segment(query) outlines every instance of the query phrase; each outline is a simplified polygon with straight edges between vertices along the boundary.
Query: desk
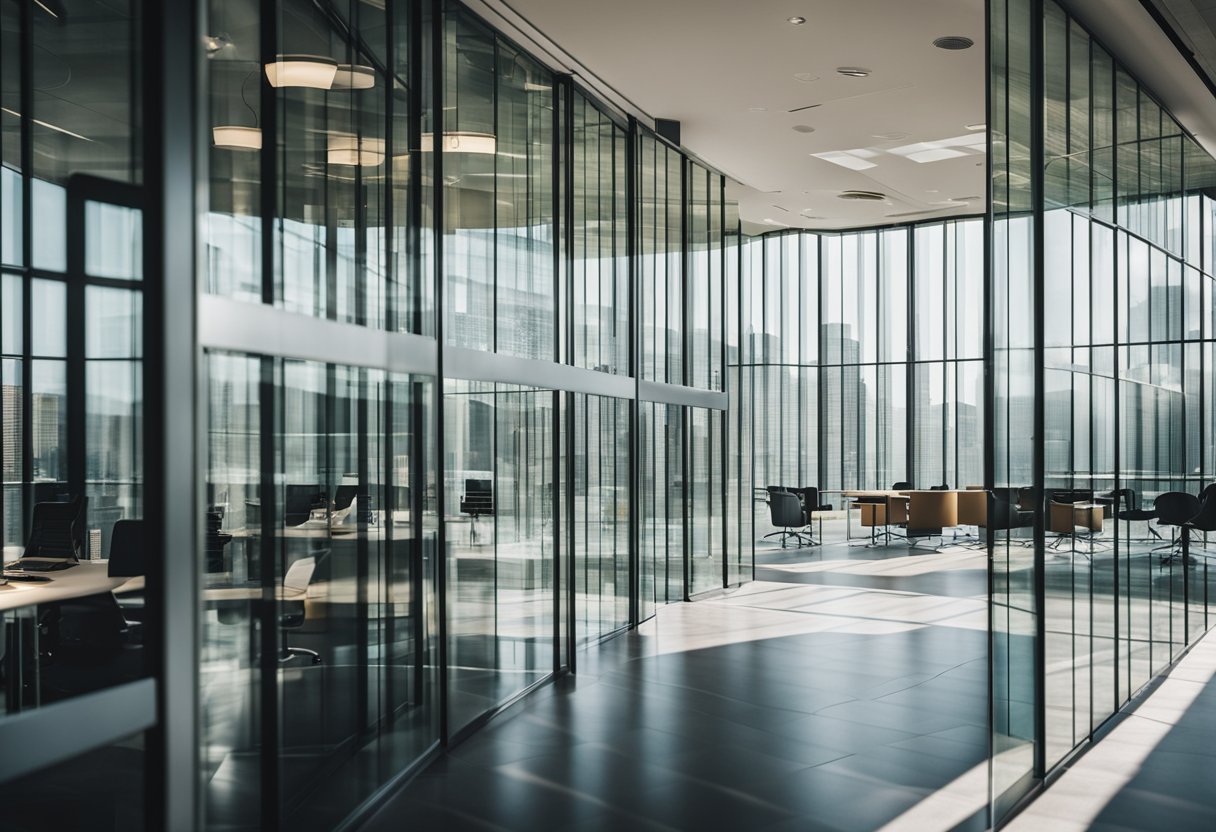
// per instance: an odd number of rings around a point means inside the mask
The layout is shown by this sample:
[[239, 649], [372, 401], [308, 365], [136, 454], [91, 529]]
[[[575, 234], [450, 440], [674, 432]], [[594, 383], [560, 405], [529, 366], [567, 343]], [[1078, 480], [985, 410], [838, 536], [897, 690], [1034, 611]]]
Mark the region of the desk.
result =
[[[853, 503], [845, 506], [846, 520], [846, 544], [851, 538], [851, 515], [853, 507], [858, 507], [862, 512], [862, 523], [872, 528], [885, 523], [892, 511], [891, 499], [903, 501], [907, 499], [907, 491], [881, 490], [845, 490], [839, 491], [843, 498], [853, 499]], [[866, 506], [876, 506], [869, 511], [869, 523], [867, 523]], [[869, 546], [874, 544], [874, 534], [872, 530]]]
[[35, 582], [13, 581], [0, 587], [0, 612], [83, 597], [113, 591], [132, 581], [138, 581], [142, 587], [142, 578], [135, 579], [123, 577], [111, 578], [108, 574], [108, 561], [83, 561], [65, 570], [39, 574], [50, 579], [46, 582]]

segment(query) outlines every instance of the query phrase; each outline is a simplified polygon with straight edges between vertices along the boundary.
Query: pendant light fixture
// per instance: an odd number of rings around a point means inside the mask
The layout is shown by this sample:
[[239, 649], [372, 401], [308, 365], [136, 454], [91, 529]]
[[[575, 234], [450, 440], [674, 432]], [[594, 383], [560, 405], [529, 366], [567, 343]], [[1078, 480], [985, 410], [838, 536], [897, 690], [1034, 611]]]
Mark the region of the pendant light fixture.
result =
[[372, 167], [379, 166], [384, 160], [386, 148], [384, 139], [360, 137], [348, 134], [330, 134], [327, 143], [327, 161], [329, 165]]
[[353, 89], [357, 90], [370, 89], [375, 86], [375, 72], [372, 67], [355, 64], [338, 64], [330, 89], [339, 90]]
[[323, 56], [298, 54], [281, 54], [264, 66], [267, 79], [272, 86], [278, 88], [289, 88], [293, 87], [328, 90], [333, 87], [338, 70], [338, 65], [334, 60]]
[[216, 148], [241, 151], [256, 151], [262, 148], [262, 135], [258, 123], [258, 114], [249, 103], [246, 97], [246, 86], [249, 80], [256, 72], [256, 67], [245, 76], [240, 88], [241, 100], [253, 116], [254, 126], [230, 125], [217, 125], [212, 128], [213, 144]]
[[[458, 70], [451, 77], [451, 106], [444, 115], [445, 126], [451, 127], [440, 134], [439, 147], [436, 147], [436, 133], [426, 131], [420, 135], [420, 152], [432, 153], [438, 150], [448, 154], [493, 155], [497, 154], [497, 141], [492, 120], [479, 119], [478, 100], [476, 95], [471, 109], [468, 101], [462, 101], [462, 75]], [[492, 83], [498, 85], [501, 70], [496, 67], [492, 72]], [[484, 127], [490, 127], [492, 131], [486, 131]], [[493, 106], [486, 100], [485, 105]], [[458, 40], [457, 49], [461, 46]]]
[[[442, 149], [444, 153], [495, 154], [497, 150], [496, 143], [496, 138], [492, 133], [455, 131], [442, 133]], [[423, 133], [421, 137], [420, 150], [425, 153], [434, 152], [434, 138], [432, 133]]]

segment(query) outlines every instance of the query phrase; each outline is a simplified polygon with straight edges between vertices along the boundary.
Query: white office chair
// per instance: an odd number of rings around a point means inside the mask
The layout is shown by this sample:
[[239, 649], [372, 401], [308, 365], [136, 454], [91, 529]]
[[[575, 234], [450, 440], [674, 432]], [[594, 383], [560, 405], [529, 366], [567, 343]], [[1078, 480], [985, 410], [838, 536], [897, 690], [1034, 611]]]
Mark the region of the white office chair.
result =
[[310, 583], [316, 567], [316, 559], [312, 556], [293, 561], [283, 578], [283, 599], [279, 619], [280, 628], [284, 631], [279, 656], [279, 662], [285, 662], [296, 656], [309, 656], [313, 665], [322, 664], [322, 659], [318, 652], [305, 648], [288, 646], [286, 630], [302, 628], [306, 617], [305, 600]]

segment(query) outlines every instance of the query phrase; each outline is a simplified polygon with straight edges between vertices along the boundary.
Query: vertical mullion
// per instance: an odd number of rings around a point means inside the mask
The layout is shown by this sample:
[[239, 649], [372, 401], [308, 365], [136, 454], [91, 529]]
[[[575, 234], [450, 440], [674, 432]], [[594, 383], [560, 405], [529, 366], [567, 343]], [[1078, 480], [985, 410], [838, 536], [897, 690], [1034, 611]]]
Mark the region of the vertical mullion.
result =
[[[196, 154], [200, 113], [198, 35], [202, 26], [203, 4], [147, 4], [141, 40], [146, 66], [142, 78], [142, 99], [147, 105], [145, 153], [144, 273], [150, 278], [144, 289], [144, 344], [145, 390], [153, 393], [144, 402], [145, 515], [154, 545], [167, 555], [149, 561], [147, 595], [150, 618], [159, 625], [151, 627], [149, 642], [158, 683], [158, 723], [149, 744], [159, 759], [148, 767], [149, 825], [173, 829], [194, 827], [199, 822], [198, 775], [198, 657], [193, 647], [197, 644], [200, 613], [197, 561], [198, 544], [196, 474], [202, 468], [196, 426], [201, 401], [195, 314], [197, 286], [196, 187], [207, 175], [206, 154]], [[174, 402], [193, 402], [184, 412], [168, 416]]]
[[1032, 468], [1033, 492], [1035, 496], [1033, 581], [1035, 602], [1035, 659], [1034, 663], [1035, 715], [1034, 775], [1041, 780], [1046, 769], [1045, 635], [1045, 592], [1044, 559], [1045, 525], [1044, 489], [1045, 467], [1044, 430], [1045, 426], [1044, 325], [1043, 289], [1044, 285], [1044, 108], [1045, 100], [1044, 77], [1044, 0], [1030, 0], [1031, 145], [1030, 150], [1033, 253], [1032, 273], [1034, 322], [1034, 383]]
[[21, 517], [21, 540], [27, 540], [30, 530], [33, 495], [32, 381], [32, 288], [31, 271], [33, 264], [32, 241], [33, 212], [32, 203], [33, 166], [32, 131], [33, 96], [32, 72], [34, 50], [33, 37], [33, 2], [19, 2], [21, 56], [20, 61], [19, 94], [21, 110], [27, 116], [20, 119], [20, 141], [22, 188], [22, 305], [21, 386], [22, 434], [21, 438], [23, 495]]

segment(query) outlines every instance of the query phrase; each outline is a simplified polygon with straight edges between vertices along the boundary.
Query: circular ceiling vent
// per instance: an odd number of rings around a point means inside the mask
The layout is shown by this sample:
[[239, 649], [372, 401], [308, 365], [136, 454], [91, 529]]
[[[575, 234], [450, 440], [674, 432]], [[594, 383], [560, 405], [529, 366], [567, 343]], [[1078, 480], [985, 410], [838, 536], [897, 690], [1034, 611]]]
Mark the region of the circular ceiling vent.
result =
[[939, 37], [933, 41], [933, 45], [938, 48], [942, 49], [955, 51], [969, 49], [974, 45], [974, 41], [970, 38], [956, 35]]
[[806, 134], [813, 133], [816, 129], [810, 125], [800, 124], [792, 127], [792, 130], [799, 133]]
[[838, 196], [839, 199], [854, 201], [882, 201], [886, 199], [886, 195], [880, 192], [861, 190], [847, 190], [841, 192]]

